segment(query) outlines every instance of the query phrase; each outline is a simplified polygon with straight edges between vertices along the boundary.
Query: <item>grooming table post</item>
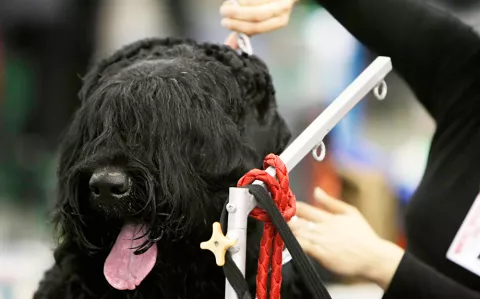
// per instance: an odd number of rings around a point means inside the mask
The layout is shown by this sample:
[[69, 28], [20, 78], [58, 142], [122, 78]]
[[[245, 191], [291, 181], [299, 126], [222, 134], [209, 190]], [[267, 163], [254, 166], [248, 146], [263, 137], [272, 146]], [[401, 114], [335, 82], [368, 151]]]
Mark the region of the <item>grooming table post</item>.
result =
[[[311, 123], [291, 144], [280, 156], [289, 172], [311, 151], [317, 147], [322, 142], [324, 138], [337, 123], [361, 100], [374, 88], [375, 95], [380, 99], [384, 99], [386, 92], [386, 86], [383, 80], [388, 73], [392, 70], [392, 65], [389, 57], [379, 57], [363, 72]], [[247, 221], [250, 212], [255, 208], [257, 204], [254, 198], [246, 188], [229, 188], [229, 203], [227, 204], [228, 220], [228, 227], [227, 238], [237, 241], [236, 245], [229, 249], [233, 260], [245, 277]], [[225, 299], [237, 299], [237, 295], [229, 283], [227, 278], [226, 283]], [[275, 177], [275, 168], [269, 167], [266, 171], [271, 175]], [[263, 182], [256, 181], [252, 183], [264, 186]], [[384, 89], [379, 92], [380, 87]]]
[[[237, 188], [233, 187], [229, 189], [229, 203], [227, 204], [228, 220], [228, 231], [226, 237], [233, 240], [238, 240], [235, 246], [229, 249], [233, 260], [245, 277], [246, 251], [247, 225], [249, 213], [257, 206], [254, 197], [249, 192], [248, 188]], [[225, 298], [228, 299], [236, 299], [237, 297], [236, 293], [227, 280]]]

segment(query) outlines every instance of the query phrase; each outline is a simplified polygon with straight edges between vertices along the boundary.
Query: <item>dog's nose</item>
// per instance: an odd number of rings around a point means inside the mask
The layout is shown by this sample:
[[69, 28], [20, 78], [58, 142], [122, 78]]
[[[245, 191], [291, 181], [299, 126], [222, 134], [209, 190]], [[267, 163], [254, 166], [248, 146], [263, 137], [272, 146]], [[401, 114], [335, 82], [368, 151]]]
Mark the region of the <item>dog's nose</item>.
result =
[[95, 171], [91, 177], [89, 183], [90, 189], [92, 193], [95, 197], [111, 197], [120, 198], [125, 196], [129, 193], [131, 185], [130, 179], [126, 173], [118, 169], [114, 168], [103, 168]]

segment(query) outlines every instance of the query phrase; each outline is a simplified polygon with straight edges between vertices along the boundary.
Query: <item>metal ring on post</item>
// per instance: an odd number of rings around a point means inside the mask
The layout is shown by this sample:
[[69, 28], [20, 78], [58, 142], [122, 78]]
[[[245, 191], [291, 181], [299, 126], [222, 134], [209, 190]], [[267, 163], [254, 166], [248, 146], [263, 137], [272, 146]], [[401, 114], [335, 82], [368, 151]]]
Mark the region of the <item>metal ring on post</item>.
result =
[[387, 92], [387, 85], [384, 79], [381, 83], [374, 88], [373, 92], [375, 96], [378, 100], [383, 100], [386, 98]]
[[[315, 160], [319, 162], [323, 161], [326, 155], [326, 147], [323, 141], [320, 144], [315, 147], [312, 151], [312, 155]], [[318, 149], [319, 147], [321, 151], [319, 155], [318, 153]]]

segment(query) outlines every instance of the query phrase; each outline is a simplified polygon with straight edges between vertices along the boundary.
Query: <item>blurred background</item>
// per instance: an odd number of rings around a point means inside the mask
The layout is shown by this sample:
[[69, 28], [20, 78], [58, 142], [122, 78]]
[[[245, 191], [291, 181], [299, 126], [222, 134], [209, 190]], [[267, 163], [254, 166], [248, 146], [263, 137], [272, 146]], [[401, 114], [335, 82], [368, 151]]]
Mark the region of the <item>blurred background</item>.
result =
[[[186, 36], [202, 41], [222, 42], [228, 32], [220, 26], [219, 8], [220, 0], [0, 0], [0, 299], [30, 299], [43, 273], [52, 263], [53, 238], [49, 218], [49, 211], [55, 199], [56, 148], [61, 134], [79, 103], [76, 95], [81, 83], [80, 79], [90, 63], [123, 45], [144, 37], [173, 35]], [[356, 205], [380, 235], [403, 246], [402, 213], [422, 174], [434, 124], [416, 101], [410, 90], [396, 74], [387, 76], [388, 94], [386, 101], [378, 101], [372, 96], [367, 97], [327, 136], [327, 160], [317, 164], [310, 155], [291, 173], [292, 187], [298, 198], [314, 204], [312, 194], [314, 186], [320, 185], [330, 194]], [[302, 0], [297, 4], [288, 28], [253, 38], [254, 51], [268, 63], [277, 89], [280, 108], [296, 137], [377, 56], [361, 45], [323, 9], [311, 0]], [[348, 281], [325, 272], [333, 298], [382, 298], [379, 288], [357, 281]], [[443, 9], [451, 11], [468, 24], [480, 29], [480, 7], [477, 1], [429, 0]]]

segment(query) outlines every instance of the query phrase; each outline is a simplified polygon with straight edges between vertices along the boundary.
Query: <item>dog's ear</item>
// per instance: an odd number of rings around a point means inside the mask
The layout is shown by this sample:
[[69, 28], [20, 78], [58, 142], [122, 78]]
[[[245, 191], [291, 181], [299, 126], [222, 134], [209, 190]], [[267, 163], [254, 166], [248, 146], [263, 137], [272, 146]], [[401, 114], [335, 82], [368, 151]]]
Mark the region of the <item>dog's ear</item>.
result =
[[273, 85], [272, 78], [266, 65], [260, 58], [254, 55], [239, 54], [228, 46], [205, 43], [200, 46], [206, 55], [214, 58], [228, 68], [230, 73], [236, 78], [241, 92], [241, 97], [244, 102], [244, 118], [240, 121], [239, 125], [243, 127], [245, 137], [252, 146], [256, 149], [258, 153], [264, 156], [270, 153], [280, 154], [285, 148], [291, 137], [291, 133], [283, 118], [279, 115], [276, 103], [275, 90]]
[[257, 151], [263, 157], [271, 153], [277, 154], [277, 155], [281, 154], [289, 142], [291, 137], [291, 132], [284, 119], [279, 114], [276, 108], [271, 108], [262, 119], [256, 118], [254, 114], [247, 116], [244, 134], [246, 138], [249, 142]]

